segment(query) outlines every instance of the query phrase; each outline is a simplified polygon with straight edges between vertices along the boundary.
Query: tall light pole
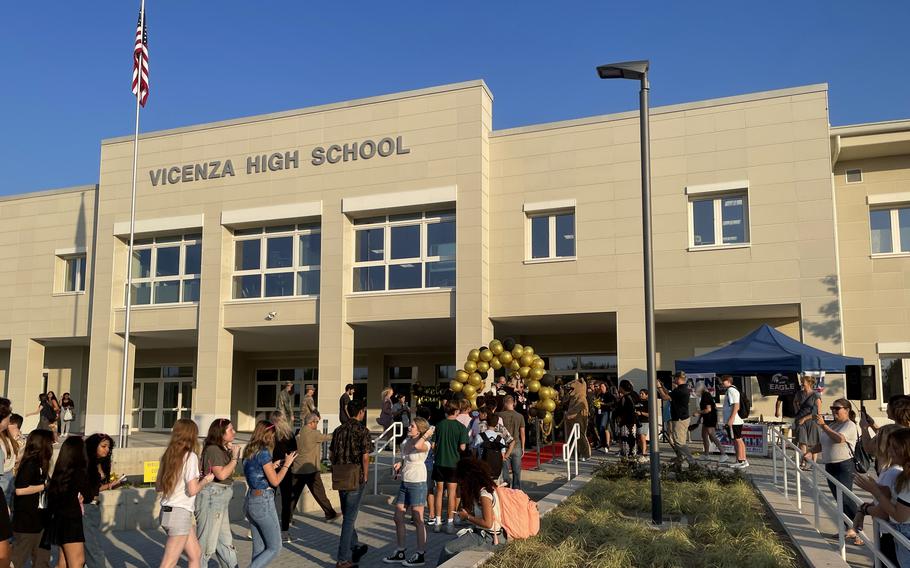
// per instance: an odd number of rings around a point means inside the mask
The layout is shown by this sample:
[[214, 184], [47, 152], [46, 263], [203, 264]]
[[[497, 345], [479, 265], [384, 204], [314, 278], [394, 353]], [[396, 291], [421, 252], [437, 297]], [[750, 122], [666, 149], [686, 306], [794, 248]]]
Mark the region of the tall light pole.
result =
[[652, 510], [652, 523], [662, 524], [662, 507], [661, 492], [657, 418], [660, 412], [659, 398], [657, 394], [656, 365], [654, 342], [655, 330], [654, 313], [653, 269], [651, 227], [649, 108], [649, 84], [648, 80], [649, 60], [642, 60], [601, 65], [596, 68], [600, 79], [630, 79], [640, 81], [640, 136], [641, 158], [644, 287], [646, 352], [647, 362], [647, 378], [649, 394], [650, 462]]

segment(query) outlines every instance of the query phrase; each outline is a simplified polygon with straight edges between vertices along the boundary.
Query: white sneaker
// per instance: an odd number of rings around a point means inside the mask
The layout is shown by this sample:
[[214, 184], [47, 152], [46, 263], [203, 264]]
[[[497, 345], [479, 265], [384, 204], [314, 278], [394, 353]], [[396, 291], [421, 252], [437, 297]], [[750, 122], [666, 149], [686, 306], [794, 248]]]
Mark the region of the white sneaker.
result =
[[730, 459], [726, 453], [722, 453], [720, 458], [719, 461], [719, 463], [727, 463], [731, 460]]
[[436, 533], [440, 533], [442, 529], [443, 524], [441, 520], [437, 520], [433, 525], [433, 532]]
[[446, 534], [455, 534], [456, 530], [455, 529], [455, 525], [453, 521], [454, 520], [450, 520], [446, 522], [446, 528], [445, 530]]
[[751, 464], [746, 460], [731, 465], [730, 467], [734, 469], [743, 469], [747, 468]]

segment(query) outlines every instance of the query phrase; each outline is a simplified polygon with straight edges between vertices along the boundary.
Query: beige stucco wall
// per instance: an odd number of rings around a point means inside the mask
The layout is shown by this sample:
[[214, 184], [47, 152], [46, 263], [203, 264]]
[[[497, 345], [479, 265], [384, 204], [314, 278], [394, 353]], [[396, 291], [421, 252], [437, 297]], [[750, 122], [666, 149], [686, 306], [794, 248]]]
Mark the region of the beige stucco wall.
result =
[[[910, 255], [874, 259], [871, 254], [871, 239], [868, 196], [906, 192], [910, 191], [910, 154], [838, 162], [834, 170], [837, 204], [837, 226], [839, 239], [846, 346], [848, 354], [863, 357], [866, 363], [879, 366], [877, 343], [910, 343]], [[863, 182], [847, 184], [845, 175], [846, 169], [862, 169]], [[902, 354], [886, 348], [889, 354]]]

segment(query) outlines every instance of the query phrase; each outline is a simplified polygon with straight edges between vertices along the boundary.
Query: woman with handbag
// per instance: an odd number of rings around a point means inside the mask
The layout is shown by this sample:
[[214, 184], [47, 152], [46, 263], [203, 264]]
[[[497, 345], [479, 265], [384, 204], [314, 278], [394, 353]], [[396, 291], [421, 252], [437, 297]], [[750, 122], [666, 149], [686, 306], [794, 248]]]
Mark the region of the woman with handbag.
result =
[[47, 497], [46, 492], [48, 476], [53, 449], [53, 434], [46, 430], [34, 430], [29, 434], [21, 461], [16, 466], [15, 483], [14, 512], [12, 522], [14, 541], [11, 557], [14, 567], [24, 567], [30, 558], [33, 568], [50, 568], [50, 548], [41, 548], [42, 535], [47, 519]]
[[[830, 408], [835, 420], [828, 426], [821, 414], [817, 417], [816, 422], [821, 431], [821, 463], [825, 463], [825, 471], [852, 492], [854, 474], [857, 472], [854, 455], [854, 449], [860, 437], [859, 428], [855, 422], [855, 414], [848, 400], [842, 398], [835, 401]], [[856, 505], [852, 499], [844, 497], [843, 502], [843, 511], [851, 520], [855, 517], [857, 510]], [[846, 539], [852, 539], [853, 544], [862, 545], [863, 541], [852, 527], [847, 527]], [[828, 481], [829, 488], [835, 498], [837, 493], [834, 483]]]
[[62, 396], [60, 404], [61, 410], [61, 417], [62, 423], [61, 434], [65, 436], [69, 435], [71, 425], [75, 418], [75, 404], [69, 392], [65, 392]]

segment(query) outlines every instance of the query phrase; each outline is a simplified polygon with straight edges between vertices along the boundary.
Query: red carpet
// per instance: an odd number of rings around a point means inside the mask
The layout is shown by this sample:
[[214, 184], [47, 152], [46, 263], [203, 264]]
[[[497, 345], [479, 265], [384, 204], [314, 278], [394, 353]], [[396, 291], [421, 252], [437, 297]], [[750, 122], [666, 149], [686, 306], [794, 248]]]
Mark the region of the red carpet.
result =
[[[544, 446], [541, 452], [540, 460], [541, 464], [551, 462], [554, 458], [561, 459], [563, 443], [559, 442], [552, 445]], [[522, 457], [522, 469], [529, 470], [537, 466], [537, 451], [531, 450], [525, 452]]]

